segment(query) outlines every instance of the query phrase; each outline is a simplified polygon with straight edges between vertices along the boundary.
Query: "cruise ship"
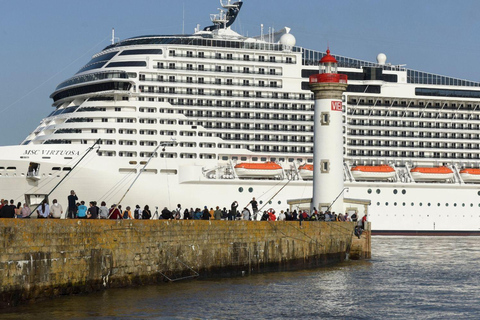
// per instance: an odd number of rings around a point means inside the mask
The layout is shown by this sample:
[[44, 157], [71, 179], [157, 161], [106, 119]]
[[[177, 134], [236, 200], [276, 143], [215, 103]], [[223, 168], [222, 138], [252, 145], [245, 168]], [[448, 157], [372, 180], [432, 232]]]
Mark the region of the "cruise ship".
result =
[[[213, 24], [188, 35], [150, 35], [136, 37], [112, 43], [95, 55], [74, 75], [58, 85], [52, 95], [53, 109], [20, 145], [0, 147], [0, 196], [34, 206], [45, 198], [57, 199], [66, 209], [69, 192], [74, 189], [81, 200], [94, 200], [133, 206], [137, 204], [173, 208], [179, 203], [184, 207], [229, 207], [235, 199], [243, 208], [254, 196], [263, 210], [301, 209], [294, 200], [312, 197], [313, 157], [313, 96], [309, 88], [309, 77], [319, 72], [319, 61], [326, 53], [297, 46], [295, 37], [289, 28], [252, 37], [244, 37], [230, 29], [243, 5], [242, 1], [223, 0], [221, 13], [210, 16]], [[379, 234], [428, 233], [472, 234], [480, 231], [480, 83], [410, 69], [388, 64], [384, 54], [378, 54], [376, 63], [336, 55], [339, 73], [347, 75], [349, 85], [343, 97], [344, 133], [344, 173], [345, 185], [346, 211], [358, 211], [361, 217], [367, 207], [373, 231]]]

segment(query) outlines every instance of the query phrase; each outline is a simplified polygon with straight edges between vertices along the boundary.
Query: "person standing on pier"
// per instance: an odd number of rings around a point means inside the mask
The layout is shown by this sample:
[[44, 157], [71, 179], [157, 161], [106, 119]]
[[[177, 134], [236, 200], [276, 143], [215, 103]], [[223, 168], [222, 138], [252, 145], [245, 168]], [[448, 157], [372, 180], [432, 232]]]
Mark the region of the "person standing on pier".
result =
[[258, 203], [255, 198], [256, 197], [253, 197], [249, 204], [251, 204], [253, 213], [253, 219], [256, 220], [258, 211]]
[[86, 219], [86, 213], [88, 208], [85, 205], [85, 201], [81, 201], [81, 203], [78, 207], [78, 213], [77, 218], [82, 219]]
[[69, 196], [68, 197], [68, 206], [67, 210], [68, 214], [67, 218], [71, 219], [75, 218], [75, 216], [77, 212], [77, 208], [76, 203], [78, 200], [78, 198], [74, 190], [71, 190], [71, 192]]
[[228, 220], [235, 220], [235, 218], [237, 214], [238, 203], [239, 202], [235, 201], [231, 204], [231, 210], [229, 215]]
[[49, 218], [50, 214], [50, 209], [47, 201], [45, 200], [43, 200], [41, 205], [37, 208], [37, 217], [40, 218]]
[[217, 220], [222, 220], [222, 212], [219, 207], [220, 206], [217, 206], [215, 211], [214, 214], [214, 219]]
[[100, 219], [108, 219], [109, 211], [109, 210], [106, 206], [106, 202], [104, 201], [102, 201], [99, 210]]
[[63, 209], [61, 205], [57, 202], [57, 199], [55, 199], [51, 202], [53, 203], [50, 209], [51, 217], [56, 219], [60, 219], [62, 214], [63, 214]]
[[23, 206], [21, 213], [21, 218], [30, 218], [31, 213], [31, 209], [28, 207], [27, 203], [24, 203]]

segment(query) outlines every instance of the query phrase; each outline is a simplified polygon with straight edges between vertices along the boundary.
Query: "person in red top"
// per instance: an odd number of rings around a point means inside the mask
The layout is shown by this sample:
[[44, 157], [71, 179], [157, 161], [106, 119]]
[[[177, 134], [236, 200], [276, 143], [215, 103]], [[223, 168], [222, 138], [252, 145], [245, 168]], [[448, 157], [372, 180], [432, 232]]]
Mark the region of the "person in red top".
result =
[[116, 205], [112, 205], [112, 206], [109, 211], [109, 219], [122, 219], [122, 216], [120, 211]]
[[269, 217], [268, 220], [271, 221], [276, 221], [275, 211], [273, 210], [269, 210], [268, 213]]
[[365, 228], [367, 220], [367, 215], [365, 212], [365, 214], [362, 218], [362, 229], [366, 230], [365, 229]]

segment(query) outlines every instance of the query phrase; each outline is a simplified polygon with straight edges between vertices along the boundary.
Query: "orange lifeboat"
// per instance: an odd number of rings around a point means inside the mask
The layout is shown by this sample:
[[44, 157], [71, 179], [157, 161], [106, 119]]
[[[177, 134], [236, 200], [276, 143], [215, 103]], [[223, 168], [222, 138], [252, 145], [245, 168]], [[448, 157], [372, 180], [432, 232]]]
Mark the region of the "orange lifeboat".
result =
[[267, 162], [265, 163], [240, 163], [234, 166], [236, 174], [239, 178], [274, 178], [278, 177], [282, 175], [282, 168], [279, 164], [272, 162]]
[[464, 182], [480, 182], [480, 169], [474, 168], [465, 168], [460, 171], [460, 175]]
[[453, 171], [449, 168], [444, 166], [438, 167], [416, 167], [411, 169], [410, 171], [412, 178], [416, 181], [443, 181], [453, 179], [454, 175]]
[[298, 167], [299, 173], [303, 180], [312, 180], [313, 178], [313, 165], [311, 164], [304, 164]]
[[351, 168], [351, 172], [353, 176], [356, 180], [366, 180], [370, 181], [381, 180], [390, 180], [395, 178], [395, 169], [388, 165], [378, 165], [374, 166], [372, 165], [368, 165], [356, 166]]

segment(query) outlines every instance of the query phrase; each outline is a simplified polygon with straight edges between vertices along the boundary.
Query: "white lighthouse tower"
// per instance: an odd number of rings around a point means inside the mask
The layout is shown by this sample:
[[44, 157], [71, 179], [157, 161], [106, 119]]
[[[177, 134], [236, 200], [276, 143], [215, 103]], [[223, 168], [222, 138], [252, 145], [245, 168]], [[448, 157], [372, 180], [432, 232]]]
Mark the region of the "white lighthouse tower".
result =
[[324, 210], [329, 209], [329, 211], [338, 213], [342, 212], [344, 207], [343, 200], [344, 182], [343, 159], [343, 116], [342, 95], [347, 87], [347, 75], [337, 74], [337, 60], [330, 54], [330, 50], [327, 50], [326, 54], [320, 61], [320, 74], [310, 76], [310, 89], [315, 94], [314, 117], [314, 154], [313, 197], [312, 206], [320, 210]]

